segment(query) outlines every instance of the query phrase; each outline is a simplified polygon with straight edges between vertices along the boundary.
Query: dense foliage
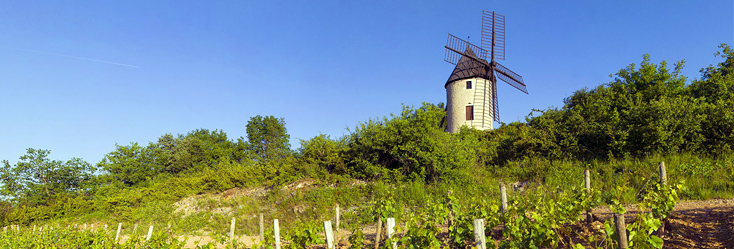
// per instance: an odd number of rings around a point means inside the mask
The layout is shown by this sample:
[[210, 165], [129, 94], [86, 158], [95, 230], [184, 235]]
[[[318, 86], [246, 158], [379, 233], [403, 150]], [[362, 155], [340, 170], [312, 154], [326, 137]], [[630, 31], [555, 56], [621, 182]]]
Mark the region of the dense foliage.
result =
[[563, 107], [539, 111], [540, 115], [527, 117], [525, 123], [511, 123], [484, 135], [485, 146], [490, 148], [488, 156], [493, 164], [501, 164], [521, 158], [533, 158], [538, 157], [554, 159], [574, 158], [579, 159], [606, 159], [618, 157], [642, 157], [655, 154], [664, 154], [684, 152], [694, 152], [713, 156], [730, 153], [734, 144], [734, 78], [734, 51], [728, 45], [721, 45], [722, 51], [718, 53], [725, 61], [702, 70], [702, 77], [686, 85], [686, 77], [679, 75], [685, 61], [677, 62], [671, 72], [665, 61], [658, 65], [651, 63], [647, 54], [639, 66], [632, 64], [616, 73], [613, 81], [591, 89], [582, 89], [565, 99]]
[[248, 150], [260, 161], [269, 161], [282, 159], [290, 153], [289, 148], [289, 136], [287, 133], [285, 126], [285, 122], [283, 118], [278, 119], [272, 116], [263, 117], [259, 115], [251, 118], [246, 127], [248, 144]]
[[439, 126], [445, 113], [439, 106], [424, 104], [420, 109], [413, 109], [405, 106], [400, 116], [393, 116], [380, 121], [372, 120], [362, 124], [348, 137], [347, 148], [345, 157], [348, 161], [348, 168], [354, 177], [371, 179], [382, 176], [388, 176], [392, 179], [400, 179], [404, 176], [415, 179], [440, 180], [455, 177], [457, 170], [467, 168], [472, 164], [474, 156], [474, 150], [471, 142], [454, 134], [449, 134], [441, 130]]
[[5, 196], [32, 206], [52, 202], [60, 196], [81, 192], [87, 190], [91, 184], [92, 177], [95, 170], [89, 163], [77, 158], [73, 158], [65, 162], [57, 160], [50, 160], [48, 157], [50, 151], [46, 150], [40, 150], [29, 148], [26, 155], [20, 157], [20, 161], [13, 166], [7, 161], [3, 161], [3, 166], [0, 170], [0, 181], [2, 181], [2, 194]]

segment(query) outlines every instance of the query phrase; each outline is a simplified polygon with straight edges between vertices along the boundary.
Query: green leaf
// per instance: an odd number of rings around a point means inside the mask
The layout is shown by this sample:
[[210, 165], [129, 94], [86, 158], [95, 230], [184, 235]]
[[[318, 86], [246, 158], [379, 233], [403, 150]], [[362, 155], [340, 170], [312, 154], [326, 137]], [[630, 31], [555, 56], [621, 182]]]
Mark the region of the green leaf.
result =
[[653, 235], [651, 235], [649, 240], [652, 245], [656, 248], [662, 248], [663, 246], [663, 241], [660, 237]]

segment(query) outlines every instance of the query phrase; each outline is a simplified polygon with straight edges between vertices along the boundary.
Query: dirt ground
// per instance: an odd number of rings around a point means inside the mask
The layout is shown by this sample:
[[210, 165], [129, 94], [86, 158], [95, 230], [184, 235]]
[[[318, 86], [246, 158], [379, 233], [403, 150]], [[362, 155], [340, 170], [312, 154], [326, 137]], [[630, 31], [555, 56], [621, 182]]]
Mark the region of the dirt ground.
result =
[[[660, 236], [664, 241], [663, 248], [670, 248], [674, 249], [683, 248], [709, 248], [734, 249], [734, 199], [716, 199], [718, 200], [695, 201], [680, 201], [665, 224], [665, 232]], [[601, 221], [612, 218], [612, 214], [608, 207], [604, 207], [593, 210], [593, 212], [596, 218]], [[634, 217], [637, 212], [634, 206], [627, 207], [628, 213], [624, 216], [628, 224], [634, 221]], [[594, 229], [593, 225], [589, 230]], [[595, 223], [598, 225], [602, 223]]]
[[[664, 249], [703, 248], [734, 249], [734, 199], [725, 199], [723, 200], [689, 201], [679, 202], [665, 225], [665, 232], [661, 237], [664, 241]], [[612, 217], [612, 211], [607, 207], [602, 207], [592, 210], [596, 221], [591, 224], [584, 223], [577, 225], [571, 226], [571, 234], [565, 237], [565, 241], [558, 248], [570, 248], [573, 243], [580, 243], [588, 248], [592, 245], [600, 245], [604, 242], [603, 221]], [[367, 247], [372, 249], [376, 231], [374, 225], [362, 228], [367, 240]], [[348, 244], [345, 239], [350, 235], [345, 230], [339, 231], [337, 248], [347, 248]], [[628, 224], [633, 222], [637, 211], [635, 206], [626, 206], [628, 213], [624, 216]], [[202, 244], [212, 240], [206, 236], [202, 237], [189, 237], [187, 247], [195, 248], [194, 241], [198, 241]], [[243, 236], [237, 239], [245, 242], [246, 246], [251, 247], [256, 238], [251, 236]], [[500, 238], [501, 228], [494, 228], [492, 234], [495, 240]], [[598, 236], [595, 241], [585, 241], [587, 237], [592, 234]], [[325, 248], [325, 246], [317, 246], [311, 248]]]

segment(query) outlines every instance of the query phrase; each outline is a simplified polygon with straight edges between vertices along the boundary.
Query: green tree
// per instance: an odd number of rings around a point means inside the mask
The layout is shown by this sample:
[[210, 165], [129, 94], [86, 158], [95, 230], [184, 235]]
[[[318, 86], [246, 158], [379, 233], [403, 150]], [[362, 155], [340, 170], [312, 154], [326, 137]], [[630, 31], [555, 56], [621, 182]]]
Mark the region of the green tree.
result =
[[247, 135], [247, 143], [249, 150], [259, 162], [274, 161], [280, 160], [291, 154], [289, 140], [290, 136], [287, 132], [284, 119], [271, 116], [264, 117], [257, 115], [249, 120], [246, 127]]
[[206, 129], [198, 129], [185, 135], [174, 136], [170, 134], [162, 135], [156, 143], [151, 142], [145, 148], [134, 142], [127, 146], [116, 145], [115, 151], [108, 153], [98, 165], [115, 181], [121, 182], [128, 186], [132, 186], [162, 175], [175, 175], [185, 172], [199, 171], [224, 162], [229, 162], [238, 155], [235, 143], [227, 139], [227, 134], [219, 130], [210, 131]]
[[149, 149], [138, 145], [138, 143], [132, 143], [127, 146], [116, 145], [115, 150], [105, 155], [104, 159], [97, 165], [106, 173], [102, 177], [112, 180], [116, 182], [120, 182], [128, 186], [132, 186], [147, 181], [152, 178], [160, 171], [155, 163], [155, 158]]
[[309, 175], [318, 171], [324, 170], [330, 173], [335, 173], [339, 174], [346, 173], [345, 164], [343, 154], [345, 148], [344, 139], [337, 141], [330, 139], [328, 135], [322, 134], [308, 140], [300, 140], [301, 146], [299, 150], [299, 159], [300, 163], [308, 167], [305, 169]]
[[406, 176], [413, 179], [423, 179], [431, 181], [446, 180], [452, 180], [460, 170], [469, 167], [475, 160], [474, 144], [470, 141], [464, 141], [460, 135], [446, 133], [440, 126], [441, 120], [445, 115], [445, 111], [436, 105], [425, 103], [418, 109], [404, 106], [401, 115], [393, 115], [389, 118], [385, 117], [381, 120], [370, 120], [366, 123], [361, 124], [348, 137], [348, 147], [346, 153], [349, 161], [351, 173], [356, 177], [365, 178], [384, 177], [388, 180]]
[[700, 149], [716, 154], [720, 154], [730, 152], [734, 147], [734, 104], [734, 50], [728, 44], [721, 44], [719, 47], [723, 50], [718, 52], [714, 55], [724, 58], [724, 61], [715, 66], [710, 66], [701, 70], [702, 78], [695, 81], [688, 87], [692, 97], [700, 101], [701, 129], [704, 139]]
[[206, 129], [197, 129], [185, 135], [179, 135], [175, 137], [170, 134], [167, 134], [159, 138], [157, 143], [151, 143], [148, 147], [152, 152], [155, 157], [155, 162], [160, 169], [161, 173], [166, 173], [175, 175], [185, 171], [199, 171], [205, 168], [210, 167], [224, 161], [229, 161], [236, 157], [236, 145], [232, 141], [228, 139], [226, 133], [220, 130], [211, 131]]
[[20, 157], [20, 161], [13, 166], [6, 160], [3, 161], [3, 166], [0, 170], [0, 181], [2, 184], [2, 194], [18, 201], [26, 201], [34, 205], [46, 203], [57, 195], [70, 193], [85, 190], [92, 179], [95, 168], [88, 163], [78, 158], [73, 158], [65, 162], [58, 160], [50, 160], [48, 157], [51, 151], [29, 148], [26, 154]]

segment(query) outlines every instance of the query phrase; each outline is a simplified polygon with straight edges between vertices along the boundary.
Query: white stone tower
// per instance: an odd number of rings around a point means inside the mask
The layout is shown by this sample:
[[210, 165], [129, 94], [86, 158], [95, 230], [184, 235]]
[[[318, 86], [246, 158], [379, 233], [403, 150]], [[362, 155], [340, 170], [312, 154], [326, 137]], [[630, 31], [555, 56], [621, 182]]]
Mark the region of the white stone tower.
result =
[[[467, 57], [463, 57], [457, 62], [456, 66], [445, 85], [447, 96], [447, 107], [446, 128], [448, 132], [455, 133], [459, 131], [463, 125], [481, 130], [491, 130], [493, 127], [493, 104], [494, 82], [489, 78], [493, 75], [488, 72], [488, 68], [475, 60]], [[468, 47], [463, 53], [476, 57], [473, 51]]]

